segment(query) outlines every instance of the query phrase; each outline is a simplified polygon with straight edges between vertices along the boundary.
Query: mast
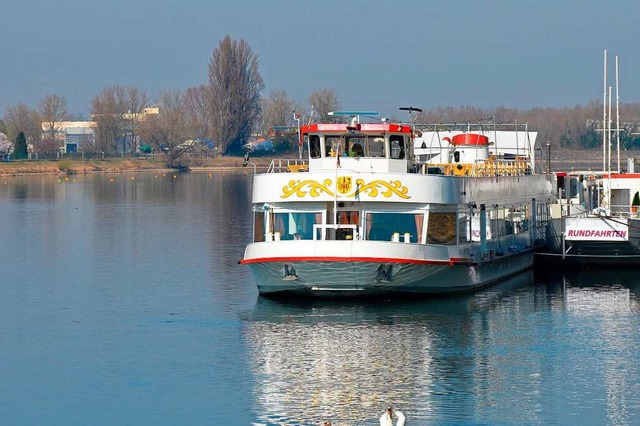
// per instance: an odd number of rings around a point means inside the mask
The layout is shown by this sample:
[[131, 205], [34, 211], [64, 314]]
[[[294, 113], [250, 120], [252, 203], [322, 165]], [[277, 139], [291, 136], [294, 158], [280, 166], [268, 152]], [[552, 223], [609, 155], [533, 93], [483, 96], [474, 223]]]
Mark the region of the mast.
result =
[[608, 96], [609, 105], [608, 103], [609, 113], [608, 128], [607, 132], [608, 138], [608, 184], [607, 199], [608, 215], [610, 215], [611, 209], [611, 129], [611, 101], [612, 87], [609, 85]]
[[603, 132], [603, 172], [606, 172], [606, 157], [607, 159], [606, 150], [606, 138], [607, 140], [606, 132], [606, 128], [607, 116], [606, 112], [607, 98], [607, 51], [605, 48], [604, 53], [604, 77], [603, 88], [604, 86], [603, 95], [603, 126], [605, 126]]
[[619, 103], [619, 71], [618, 54], [615, 57], [615, 62], [616, 70], [615, 68], [616, 76], [616, 127], [617, 149], [617, 172], [619, 173], [621, 172], [620, 157], [620, 126]]

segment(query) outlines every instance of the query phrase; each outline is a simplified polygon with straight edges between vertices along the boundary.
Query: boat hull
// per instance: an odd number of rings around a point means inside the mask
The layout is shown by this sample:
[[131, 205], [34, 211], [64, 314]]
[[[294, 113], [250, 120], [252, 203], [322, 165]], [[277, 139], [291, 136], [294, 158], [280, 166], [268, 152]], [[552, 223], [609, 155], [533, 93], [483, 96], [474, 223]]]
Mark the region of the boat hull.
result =
[[499, 256], [478, 263], [427, 261], [414, 262], [408, 259], [386, 260], [382, 259], [362, 260], [334, 260], [328, 261], [308, 259], [280, 259], [272, 261], [265, 260], [249, 264], [260, 294], [273, 297], [295, 295], [313, 297], [353, 297], [391, 295], [401, 296], [446, 294], [476, 290], [512, 276], [533, 266], [533, 249]]
[[603, 239], [599, 240], [569, 241], [562, 242], [564, 226], [563, 222], [567, 218], [557, 218], [549, 222], [547, 230], [547, 243], [544, 248], [536, 254], [536, 258], [540, 263], [553, 264], [607, 266], [640, 266], [640, 219], [629, 219], [628, 225], [629, 239], [625, 241], [614, 241]]

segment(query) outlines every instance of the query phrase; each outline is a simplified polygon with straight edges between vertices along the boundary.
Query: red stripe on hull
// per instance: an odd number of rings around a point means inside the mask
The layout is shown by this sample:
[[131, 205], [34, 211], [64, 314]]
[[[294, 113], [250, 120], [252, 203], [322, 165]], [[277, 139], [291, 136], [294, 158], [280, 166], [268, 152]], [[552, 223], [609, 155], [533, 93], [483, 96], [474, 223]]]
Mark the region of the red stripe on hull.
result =
[[367, 262], [419, 264], [452, 265], [456, 263], [468, 262], [468, 259], [460, 258], [452, 258], [448, 261], [421, 260], [396, 258], [381, 258], [359, 257], [343, 258], [345, 257], [272, 257], [268, 258], [243, 259], [238, 262], [241, 264], [264, 263], [281, 262]]

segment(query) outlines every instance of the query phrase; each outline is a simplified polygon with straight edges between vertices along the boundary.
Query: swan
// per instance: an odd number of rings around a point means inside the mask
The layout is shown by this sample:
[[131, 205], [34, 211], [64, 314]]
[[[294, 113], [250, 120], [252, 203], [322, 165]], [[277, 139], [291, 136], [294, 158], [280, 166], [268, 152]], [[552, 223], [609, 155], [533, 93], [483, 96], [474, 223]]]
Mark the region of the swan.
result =
[[393, 426], [393, 417], [395, 416], [397, 419], [396, 426], [405, 426], [405, 420], [406, 420], [404, 415], [401, 411], [397, 410], [393, 410], [390, 406], [382, 415], [380, 418], [380, 426]]

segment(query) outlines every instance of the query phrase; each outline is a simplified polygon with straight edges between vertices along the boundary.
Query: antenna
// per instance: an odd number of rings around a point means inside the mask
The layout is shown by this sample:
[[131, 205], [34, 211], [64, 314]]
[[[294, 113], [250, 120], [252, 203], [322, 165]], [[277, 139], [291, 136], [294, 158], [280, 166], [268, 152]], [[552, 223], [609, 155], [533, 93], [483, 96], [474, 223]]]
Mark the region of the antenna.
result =
[[409, 115], [410, 121], [413, 125], [414, 122], [414, 119], [412, 114], [414, 111], [417, 112], [421, 112], [423, 111], [421, 108], [409, 106], [410, 107], [400, 107], [399, 110], [404, 111], [408, 111]]

